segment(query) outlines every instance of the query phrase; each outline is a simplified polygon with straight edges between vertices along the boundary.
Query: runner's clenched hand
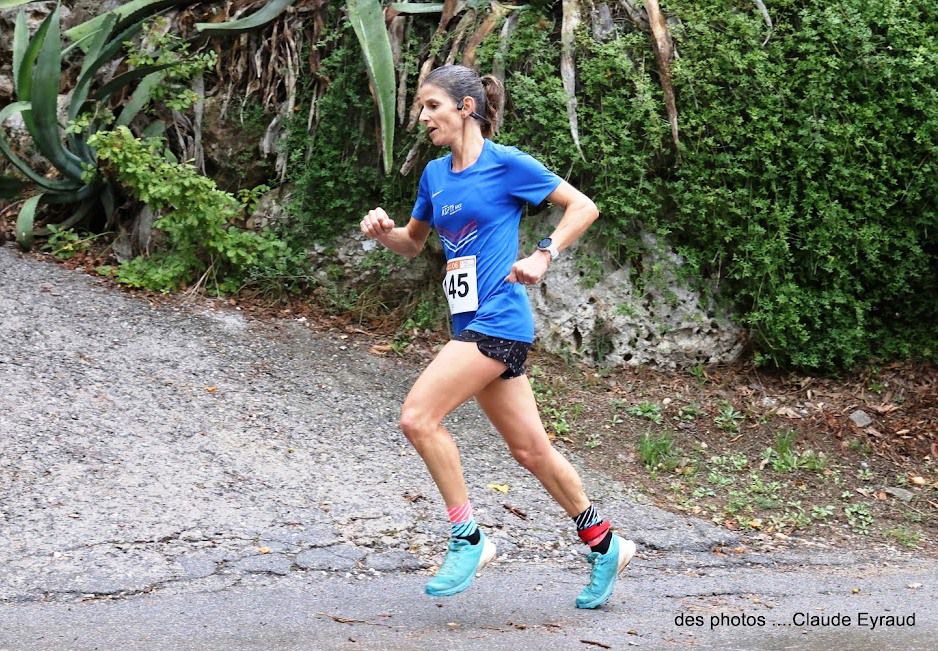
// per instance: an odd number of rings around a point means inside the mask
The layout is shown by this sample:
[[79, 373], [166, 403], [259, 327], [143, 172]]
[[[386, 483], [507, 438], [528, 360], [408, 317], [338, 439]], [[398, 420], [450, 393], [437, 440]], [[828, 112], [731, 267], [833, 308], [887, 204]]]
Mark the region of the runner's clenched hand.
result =
[[546, 272], [550, 263], [550, 254], [542, 251], [536, 251], [526, 258], [516, 261], [513, 265], [511, 271], [504, 281], [513, 283], [516, 282], [523, 284], [536, 284], [542, 279]]
[[378, 239], [385, 235], [389, 234], [395, 226], [394, 222], [387, 214], [383, 208], [379, 207], [368, 212], [362, 220], [360, 224], [361, 231], [368, 237], [374, 239]]

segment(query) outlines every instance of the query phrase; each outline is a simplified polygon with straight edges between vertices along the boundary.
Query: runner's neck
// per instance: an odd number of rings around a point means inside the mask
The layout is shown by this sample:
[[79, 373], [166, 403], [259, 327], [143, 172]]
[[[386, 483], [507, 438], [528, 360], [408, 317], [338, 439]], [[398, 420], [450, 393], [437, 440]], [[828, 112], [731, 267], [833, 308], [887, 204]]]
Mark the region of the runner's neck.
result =
[[451, 169], [455, 174], [464, 171], [475, 163], [481, 155], [486, 140], [479, 133], [474, 135], [470, 135], [464, 142], [458, 145], [454, 143], [451, 149], [452, 154], [451, 165]]

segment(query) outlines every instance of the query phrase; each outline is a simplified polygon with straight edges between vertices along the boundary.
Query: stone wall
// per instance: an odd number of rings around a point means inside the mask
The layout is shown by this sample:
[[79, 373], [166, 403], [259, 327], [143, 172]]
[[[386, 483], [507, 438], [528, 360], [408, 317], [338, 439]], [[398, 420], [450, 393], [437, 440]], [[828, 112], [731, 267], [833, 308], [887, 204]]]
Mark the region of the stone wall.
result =
[[[684, 262], [664, 244], [645, 233], [640, 290], [632, 281], [633, 269], [617, 266], [605, 258], [597, 246], [586, 241], [578, 242], [553, 262], [545, 280], [528, 290], [537, 323], [538, 342], [551, 352], [570, 355], [582, 361], [605, 366], [654, 365], [668, 368], [687, 367], [700, 363], [726, 363], [738, 358], [744, 346], [744, 331], [733, 323], [714, 301], [691, 288], [678, 271]], [[559, 222], [559, 214], [547, 218], [549, 223]], [[583, 256], [589, 256], [588, 272], [584, 269]], [[531, 251], [534, 244], [527, 244], [522, 251]]]

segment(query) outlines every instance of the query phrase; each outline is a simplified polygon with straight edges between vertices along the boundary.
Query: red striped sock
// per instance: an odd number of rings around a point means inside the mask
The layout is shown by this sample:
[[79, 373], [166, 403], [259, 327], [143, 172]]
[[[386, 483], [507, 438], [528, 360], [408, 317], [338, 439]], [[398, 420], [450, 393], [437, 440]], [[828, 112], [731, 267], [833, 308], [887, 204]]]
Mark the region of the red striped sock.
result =
[[610, 523], [606, 520], [601, 520], [592, 503], [588, 508], [574, 518], [577, 528], [578, 535], [585, 544], [589, 545], [592, 551], [596, 551], [600, 553], [607, 553], [612, 536]]

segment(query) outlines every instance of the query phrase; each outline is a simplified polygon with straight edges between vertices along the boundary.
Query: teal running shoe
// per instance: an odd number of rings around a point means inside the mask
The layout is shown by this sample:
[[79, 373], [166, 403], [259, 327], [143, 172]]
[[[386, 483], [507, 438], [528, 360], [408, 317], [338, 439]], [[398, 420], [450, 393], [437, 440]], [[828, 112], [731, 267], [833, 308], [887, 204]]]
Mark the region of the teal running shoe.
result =
[[633, 541], [624, 539], [614, 533], [607, 553], [591, 552], [588, 556], [588, 560], [592, 567], [589, 584], [581, 591], [576, 600], [576, 607], [588, 609], [596, 608], [606, 603], [612, 594], [617, 576], [629, 563], [636, 551], [636, 547]]
[[480, 541], [474, 545], [470, 544], [468, 540], [461, 538], [450, 538], [449, 547], [445, 560], [432, 580], [428, 582], [425, 588], [426, 594], [433, 596], [450, 596], [460, 593], [470, 586], [476, 573], [486, 566], [496, 556], [496, 546], [480, 531]]

